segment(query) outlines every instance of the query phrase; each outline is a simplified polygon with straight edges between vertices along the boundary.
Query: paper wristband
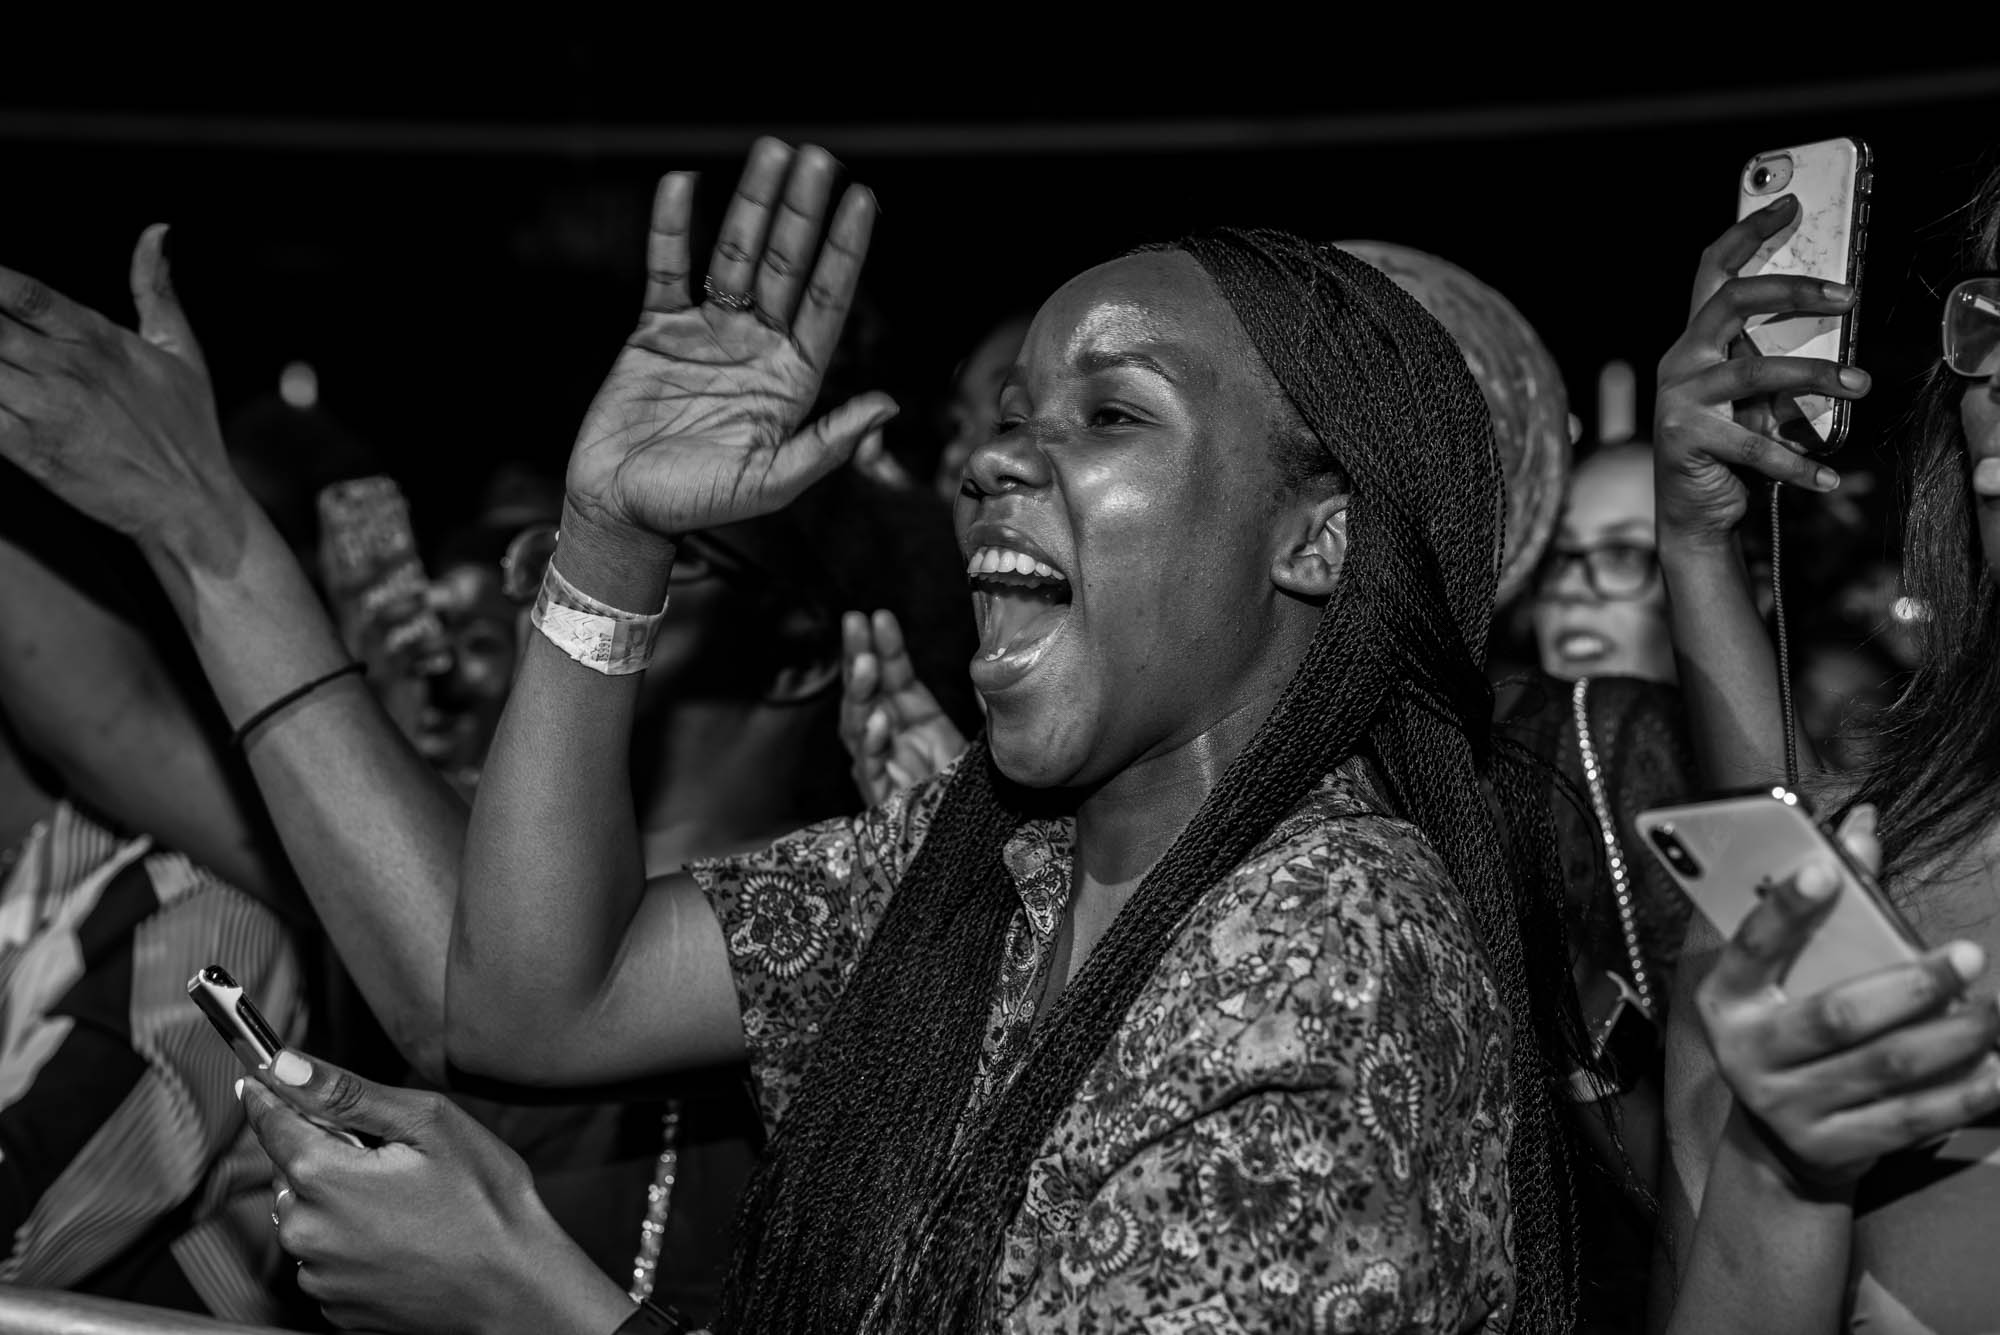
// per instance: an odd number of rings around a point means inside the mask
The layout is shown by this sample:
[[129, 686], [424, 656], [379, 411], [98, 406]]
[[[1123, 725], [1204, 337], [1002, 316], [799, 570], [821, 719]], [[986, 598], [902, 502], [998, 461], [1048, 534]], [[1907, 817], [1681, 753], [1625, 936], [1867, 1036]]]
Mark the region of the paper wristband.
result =
[[646, 669], [666, 610], [664, 602], [659, 614], [643, 615], [624, 611], [590, 597], [568, 582], [550, 562], [530, 618], [532, 626], [571, 659], [604, 675], [629, 675]]

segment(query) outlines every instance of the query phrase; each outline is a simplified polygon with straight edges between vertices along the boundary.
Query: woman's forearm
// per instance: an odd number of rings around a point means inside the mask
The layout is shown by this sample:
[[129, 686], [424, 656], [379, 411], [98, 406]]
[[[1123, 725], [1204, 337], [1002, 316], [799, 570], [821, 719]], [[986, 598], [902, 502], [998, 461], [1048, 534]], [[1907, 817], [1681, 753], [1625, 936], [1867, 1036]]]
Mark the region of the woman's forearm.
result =
[[[1726, 790], [1783, 782], [1785, 765], [1777, 659], [1757, 606], [1748, 570], [1733, 539], [1688, 541], [1662, 531], [1660, 556], [1669, 590], [1673, 639], [1697, 757], [1709, 785]], [[1812, 772], [1819, 767], [1809, 742], [1798, 738], [1801, 771]]]
[[1708, 1175], [1690, 1245], [1685, 1248], [1666, 1332], [1674, 1335], [1838, 1335], [1846, 1307], [1853, 1218], [1851, 1199], [1810, 1200], [1800, 1195], [1760, 1142], [1742, 1110], [1734, 1108]]
[[[642, 674], [607, 676], [572, 660], [542, 635], [533, 635], [525, 653], [481, 778], [471, 823], [450, 954], [447, 1046], [454, 1063], [485, 1074], [516, 1076], [539, 1063], [539, 1048], [559, 1048], [604, 997], [643, 895], [645, 878], [630, 770], [629, 748]], [[673, 558], [672, 544], [657, 538], [604, 539], [568, 514], [555, 564], [568, 581], [603, 603], [636, 611], [661, 607]]]
[[[442, 1079], [446, 952], [467, 814], [464, 804], [406, 742], [361, 680], [347, 676], [314, 692], [262, 725], [246, 742], [246, 755], [287, 856], [347, 969], [404, 1057], [431, 1079]], [[187, 549], [153, 546], [147, 554], [172, 595], [226, 716], [238, 724], [276, 699], [347, 661], [348, 655], [304, 571], [275, 530], [245, 497], [240, 499], [241, 544], [224, 563], [198, 557]]]

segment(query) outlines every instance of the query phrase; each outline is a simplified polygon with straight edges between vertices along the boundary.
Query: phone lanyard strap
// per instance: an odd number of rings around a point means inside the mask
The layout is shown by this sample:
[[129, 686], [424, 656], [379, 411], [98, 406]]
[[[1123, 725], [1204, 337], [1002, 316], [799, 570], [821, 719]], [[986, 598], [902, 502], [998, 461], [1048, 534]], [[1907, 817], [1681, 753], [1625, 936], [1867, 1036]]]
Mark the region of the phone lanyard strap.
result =
[[1600, 761], [1588, 726], [1588, 677], [1574, 683], [1572, 704], [1582, 764], [1596, 822], [1604, 845], [1619, 921], [1631, 972], [1631, 983], [1639, 1007], [1649, 1020], [1658, 1023], [1652, 984], [1640, 943], [1631, 878], [1605, 788]]

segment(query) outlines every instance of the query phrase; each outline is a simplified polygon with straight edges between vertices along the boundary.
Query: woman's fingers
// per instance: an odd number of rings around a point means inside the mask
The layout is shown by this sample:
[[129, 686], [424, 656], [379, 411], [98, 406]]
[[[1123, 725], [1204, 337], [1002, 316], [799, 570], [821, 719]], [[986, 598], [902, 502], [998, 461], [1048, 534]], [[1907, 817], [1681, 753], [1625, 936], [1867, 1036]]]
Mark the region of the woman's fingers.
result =
[[1966, 984], [1984, 969], [1984, 954], [1975, 944], [1960, 941], [1933, 952], [1918, 962], [1885, 969], [1788, 1003], [1774, 1013], [1765, 1043], [1765, 1059], [1774, 1066], [1795, 1066], [1854, 1049], [1941, 1012], [1963, 994]]
[[1853, 307], [1855, 289], [1818, 279], [1793, 275], [1769, 274], [1727, 279], [1695, 313], [1679, 343], [1720, 358], [1728, 355], [1731, 342], [1744, 333], [1747, 322], [1760, 315], [1803, 314], [1840, 315]]
[[672, 314], [693, 305], [690, 281], [692, 204], [697, 175], [690, 172], [672, 172], [662, 178], [656, 190], [647, 241], [647, 280], [643, 310], [655, 314]]
[[871, 627], [875, 643], [882, 661], [882, 680], [884, 689], [891, 694], [904, 690], [916, 681], [914, 665], [908, 654], [907, 644], [898, 620], [892, 611], [878, 609], [871, 618]]
[[1832, 1114], [1807, 1130], [1805, 1149], [1827, 1162], [1863, 1162], [1928, 1141], [2000, 1110], [2000, 1060], [1988, 1056], [1966, 1074], [1932, 1087]]
[[1877, 809], [1871, 804], [1863, 803], [1852, 808], [1843, 818], [1837, 833], [1845, 849], [1871, 876], [1879, 874], [1881, 864], [1882, 852], [1877, 826]]
[[847, 401], [778, 446], [769, 474], [773, 490], [788, 499], [841, 466], [853, 453], [860, 440], [883, 426], [900, 411], [894, 400], [879, 392], [871, 392]]
[[100, 317], [30, 276], [0, 266], [0, 314], [44, 335], [68, 338], [78, 337], [98, 324]]
[[1697, 994], [1703, 1010], [1711, 1013], [1749, 1002], [1768, 1001], [1778, 994], [1783, 978], [1830, 908], [1840, 885], [1831, 867], [1811, 862], [1792, 878], [1773, 886], [1725, 945]]
[[755, 271], [766, 242], [772, 211], [781, 198], [793, 154], [791, 147], [775, 138], [760, 138], [753, 146], [728, 209], [706, 273], [713, 301], [719, 293], [727, 307], [737, 310], [751, 301]]
[[824, 149], [808, 144], [797, 153], [775, 209], [755, 281], [756, 309], [776, 328], [789, 329], [801, 302], [805, 284], [814, 267], [816, 245], [824, 229], [827, 211], [840, 165]]
[[1689, 436], [1691, 429], [1671, 426], [1673, 414], [1663, 409], [1658, 419], [1664, 436], [1671, 432], [1685, 442], [1678, 453], [1670, 455], [1663, 450], [1656, 475], [1667, 476], [1670, 469], [1693, 473], [1709, 459], [1805, 490], [1824, 493], [1838, 488], [1840, 476], [1833, 470], [1779, 441], [1714, 418], [1700, 426], [1698, 435]]
[[131, 290], [137, 312], [139, 333], [146, 341], [205, 373], [205, 362], [198, 340], [174, 290], [166, 247], [168, 225], [155, 223], [144, 230], [134, 249], [129, 276]]
[[1677, 392], [1704, 404], [1729, 404], [1746, 399], [1782, 393], [1816, 393], [1844, 399], [1859, 399], [1867, 394], [1873, 382], [1865, 371], [1817, 358], [1782, 356], [1754, 356], [1728, 359], [1691, 375], [1680, 381]]
[[1768, 239], [1790, 225], [1797, 216], [1798, 204], [1796, 197], [1788, 194], [1734, 224], [1704, 251], [1699, 266], [1689, 309], [1691, 317], [1702, 308], [1722, 285], [1741, 270]]
[[877, 210], [874, 196], [866, 187], [850, 186], [842, 196], [808, 282], [793, 325], [793, 339], [810, 364], [823, 369], [828, 364], [854, 298], [872, 234]]
[[2000, 1032], [2000, 1012], [1991, 1001], [1984, 1001], [1925, 1019], [1903, 1022], [1878, 1034], [1872, 1040], [1775, 1076], [1774, 1082], [1796, 1086], [1798, 1097], [1826, 1113], [1854, 1108], [1926, 1087], [1959, 1071], [1991, 1050]]

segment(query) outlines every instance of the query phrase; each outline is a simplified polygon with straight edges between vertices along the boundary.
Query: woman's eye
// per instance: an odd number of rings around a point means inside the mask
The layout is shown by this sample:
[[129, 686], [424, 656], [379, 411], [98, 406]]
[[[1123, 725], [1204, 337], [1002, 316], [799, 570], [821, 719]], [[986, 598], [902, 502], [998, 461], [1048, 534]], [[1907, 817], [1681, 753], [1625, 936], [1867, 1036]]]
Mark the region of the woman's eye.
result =
[[1120, 408], [1108, 406], [1096, 409], [1091, 416], [1091, 426], [1107, 427], [1135, 423], [1139, 420], [1136, 417]]
[[992, 424], [991, 433], [996, 438], [1004, 437], [1019, 429], [1023, 424], [1024, 420], [1017, 417], [1003, 417]]

